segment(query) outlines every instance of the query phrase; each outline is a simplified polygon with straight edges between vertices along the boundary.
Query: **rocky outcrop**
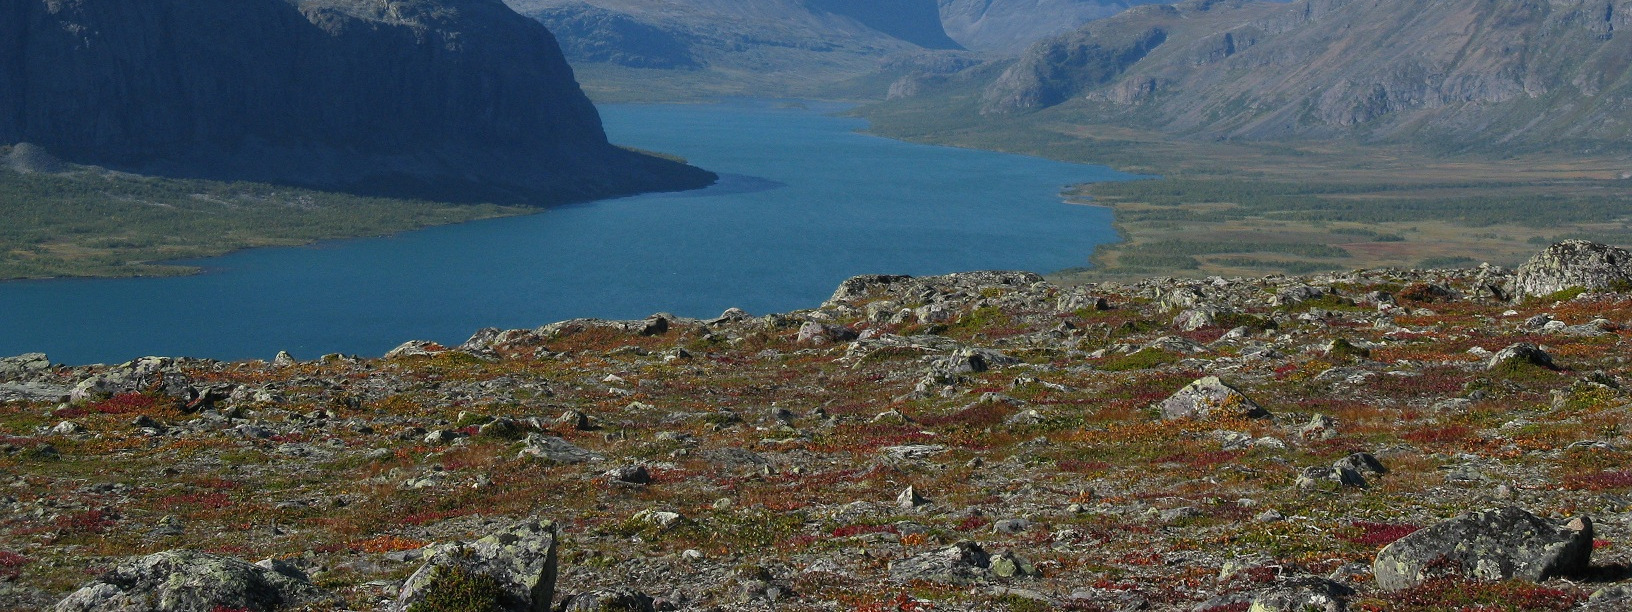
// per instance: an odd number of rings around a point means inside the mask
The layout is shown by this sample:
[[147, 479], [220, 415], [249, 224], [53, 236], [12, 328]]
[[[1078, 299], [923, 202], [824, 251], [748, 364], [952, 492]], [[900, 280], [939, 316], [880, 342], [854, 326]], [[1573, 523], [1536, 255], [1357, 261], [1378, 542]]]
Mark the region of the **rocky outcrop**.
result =
[[1571, 240], [1555, 244], [1532, 258], [1516, 270], [1511, 289], [1507, 293], [1518, 299], [1530, 296], [1544, 296], [1570, 289], [1601, 290], [1624, 290], [1632, 287], [1632, 252], [1617, 247], [1581, 240]]
[[556, 526], [548, 521], [525, 521], [474, 542], [438, 545], [423, 566], [406, 580], [390, 611], [397, 612], [446, 609], [452, 603], [470, 608], [507, 612], [550, 612], [554, 595], [558, 570]]
[[143, 0], [116, 3], [7, 0], [4, 5], [6, 35], [0, 42], [0, 145], [29, 141], [67, 160], [158, 174], [281, 182], [373, 194], [541, 204], [599, 198], [643, 191], [700, 187], [714, 180], [710, 173], [614, 147], [607, 142], [596, 111], [581, 91], [550, 32], [494, 0], [391, 0], [387, 2], [250, 0], [232, 3]]
[[1495, 581], [1516, 579], [1537, 582], [1551, 578], [1578, 574], [1588, 567], [1594, 539], [1591, 519], [1581, 517], [1562, 522], [1542, 518], [1517, 507], [1506, 507], [1500, 509], [1472, 512], [1415, 532], [1391, 544], [1380, 551], [1373, 565], [1377, 586], [1390, 591], [1408, 588], [1442, 575], [1459, 576], [1471, 579]]
[[977, 543], [965, 541], [938, 550], [924, 553], [889, 563], [889, 573], [892, 578], [903, 582], [920, 581], [942, 584], [965, 585], [990, 579], [991, 556]]
[[256, 564], [217, 555], [183, 550], [156, 553], [125, 562], [63, 600], [54, 608], [57, 612], [213, 612], [224, 609], [266, 612], [322, 602], [328, 599], [297, 570], [283, 563], [266, 561]]

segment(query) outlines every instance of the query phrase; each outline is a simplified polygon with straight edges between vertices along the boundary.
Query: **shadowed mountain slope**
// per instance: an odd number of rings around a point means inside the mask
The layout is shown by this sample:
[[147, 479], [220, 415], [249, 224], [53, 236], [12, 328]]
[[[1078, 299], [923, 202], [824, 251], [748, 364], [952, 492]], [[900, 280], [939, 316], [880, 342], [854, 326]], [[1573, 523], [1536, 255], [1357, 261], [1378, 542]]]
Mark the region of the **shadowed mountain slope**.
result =
[[552, 35], [537, 23], [517, 15], [498, 0], [313, 1], [251, 0], [230, 3], [154, 0], [115, 2], [2, 0], [0, 24], [0, 143], [31, 142], [69, 160], [157, 174], [282, 182], [367, 193], [466, 200], [538, 203], [583, 200], [644, 191], [698, 187], [713, 180], [708, 172], [614, 147], [607, 142], [597, 112], [580, 90]]

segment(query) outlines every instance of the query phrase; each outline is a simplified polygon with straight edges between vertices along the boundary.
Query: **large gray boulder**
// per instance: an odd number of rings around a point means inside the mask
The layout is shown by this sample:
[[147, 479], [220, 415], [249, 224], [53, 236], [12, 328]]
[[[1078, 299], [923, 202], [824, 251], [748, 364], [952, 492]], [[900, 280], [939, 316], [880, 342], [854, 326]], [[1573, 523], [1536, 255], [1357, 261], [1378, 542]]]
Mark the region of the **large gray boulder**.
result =
[[1554, 245], [1535, 256], [1516, 270], [1512, 290], [1508, 293], [1518, 300], [1528, 296], [1544, 296], [1568, 289], [1580, 288], [1589, 290], [1626, 289], [1632, 286], [1632, 252], [1620, 248], [1582, 240], [1569, 240]]
[[1213, 375], [1196, 380], [1158, 404], [1163, 419], [1202, 418], [1217, 416], [1232, 416], [1258, 418], [1270, 416], [1268, 412], [1238, 390]]
[[0, 381], [14, 380], [18, 378], [43, 372], [50, 369], [52, 364], [45, 353], [28, 353], [11, 357], [0, 358]]
[[397, 599], [389, 608], [391, 612], [434, 612], [453, 602], [468, 603], [474, 597], [482, 609], [506, 612], [550, 612], [558, 571], [556, 526], [551, 522], [534, 520], [522, 522], [474, 542], [446, 544], [435, 547], [424, 564], [405, 582]]
[[257, 565], [233, 558], [186, 550], [171, 550], [129, 560], [62, 600], [55, 608], [55, 612], [210, 612], [220, 609], [244, 609], [263, 612], [322, 602], [328, 598], [298, 571], [285, 564], [267, 561]]
[[130, 361], [111, 368], [104, 372], [81, 381], [70, 390], [70, 400], [76, 402], [86, 401], [117, 394], [143, 391], [157, 384], [165, 394], [175, 397], [184, 397], [192, 381], [181, 374], [174, 358], [149, 356]]
[[1578, 574], [1588, 568], [1594, 535], [1591, 520], [1583, 516], [1562, 522], [1543, 518], [1517, 507], [1509, 507], [1468, 513], [1415, 532], [1389, 545], [1379, 552], [1373, 564], [1377, 587], [1391, 591], [1406, 589], [1440, 576], [1460, 576], [1471, 579], [1496, 581], [1515, 579], [1538, 582], [1551, 578]]

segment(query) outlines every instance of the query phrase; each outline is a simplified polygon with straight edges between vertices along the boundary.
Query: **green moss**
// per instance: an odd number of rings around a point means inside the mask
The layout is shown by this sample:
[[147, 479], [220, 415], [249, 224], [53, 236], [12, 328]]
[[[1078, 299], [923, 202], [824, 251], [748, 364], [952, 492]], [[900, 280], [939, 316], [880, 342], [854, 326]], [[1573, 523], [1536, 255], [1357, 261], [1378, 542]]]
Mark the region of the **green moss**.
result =
[[500, 604], [505, 591], [499, 580], [487, 574], [471, 572], [457, 567], [440, 566], [436, 570], [422, 599], [409, 607], [406, 612], [489, 612], [501, 609]]

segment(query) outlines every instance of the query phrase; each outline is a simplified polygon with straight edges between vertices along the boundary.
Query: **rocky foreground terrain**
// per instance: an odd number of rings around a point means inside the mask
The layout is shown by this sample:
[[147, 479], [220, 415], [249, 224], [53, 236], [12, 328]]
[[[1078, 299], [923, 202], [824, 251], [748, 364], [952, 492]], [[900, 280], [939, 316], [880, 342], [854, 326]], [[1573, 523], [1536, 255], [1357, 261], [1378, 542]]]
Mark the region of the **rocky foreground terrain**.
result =
[[758, 316], [732, 310], [715, 319], [575, 320], [531, 330], [482, 330], [458, 348], [410, 342], [385, 357], [231, 362], [152, 357], [116, 366], [57, 366], [38, 354], [0, 360], [0, 609], [24, 610], [982, 610], [1615, 610], [1632, 606], [1632, 402], [1626, 346], [1632, 319], [1632, 252], [1577, 241], [1554, 246], [1518, 270], [1372, 270], [1298, 278], [1175, 280], [1060, 288], [1028, 273], [970, 273], [931, 278], [855, 277], [816, 310]]

